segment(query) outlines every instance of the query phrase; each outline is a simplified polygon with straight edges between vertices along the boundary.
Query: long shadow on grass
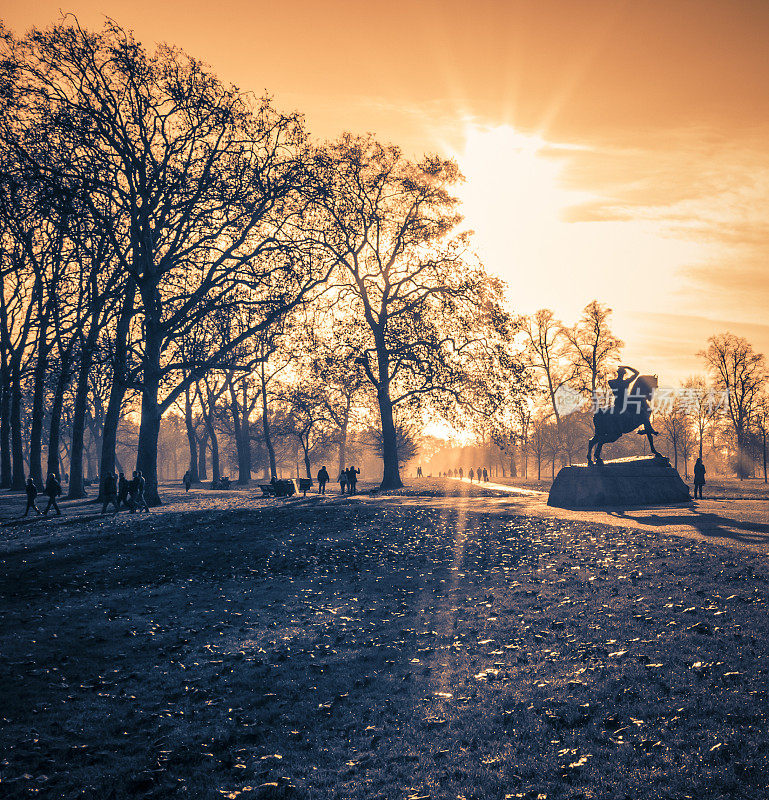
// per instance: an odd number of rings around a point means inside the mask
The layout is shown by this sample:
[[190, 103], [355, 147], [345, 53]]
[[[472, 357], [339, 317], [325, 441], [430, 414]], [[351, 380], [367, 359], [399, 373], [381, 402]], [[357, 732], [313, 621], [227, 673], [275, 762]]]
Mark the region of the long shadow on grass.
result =
[[758, 544], [769, 544], [769, 524], [739, 520], [708, 512], [699, 513], [695, 511], [691, 517], [687, 517], [659, 515], [647, 515], [636, 517], [626, 511], [617, 511], [612, 514], [619, 517], [658, 527], [690, 525], [705, 537], [729, 539], [745, 543]]

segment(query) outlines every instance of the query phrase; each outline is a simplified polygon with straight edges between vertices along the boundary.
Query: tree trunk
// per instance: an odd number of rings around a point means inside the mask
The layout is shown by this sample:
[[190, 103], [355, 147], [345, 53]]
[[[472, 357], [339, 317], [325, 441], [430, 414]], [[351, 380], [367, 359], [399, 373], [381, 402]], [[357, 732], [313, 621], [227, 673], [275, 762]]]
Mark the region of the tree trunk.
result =
[[201, 437], [198, 444], [198, 467], [197, 472], [199, 481], [203, 481], [207, 480], [207, 476], [206, 453], [208, 437], [207, 431], [205, 431]]
[[7, 488], [11, 486], [12, 479], [10, 426], [11, 404], [10, 377], [4, 353], [2, 363], [2, 368], [0, 372], [0, 488]]
[[185, 390], [185, 424], [190, 454], [189, 463], [190, 483], [198, 483], [200, 479], [198, 467], [198, 443], [192, 417], [192, 404], [190, 396], [190, 390], [188, 386]]
[[[158, 492], [158, 445], [161, 417], [159, 402], [159, 394], [161, 374], [160, 362], [161, 342], [162, 336], [157, 319], [151, 318], [156, 315], [149, 313], [149, 302], [142, 292], [145, 309], [145, 330], [144, 353], [142, 364], [142, 386], [141, 417], [137, 455], [137, 470], [141, 472], [145, 480], [145, 498], [148, 506], [159, 506], [161, 502]], [[153, 310], [159, 316], [156, 301]]]
[[312, 480], [311, 465], [309, 455], [309, 448], [302, 442], [303, 453], [307, 479]]
[[98, 327], [95, 319], [82, 349], [73, 411], [72, 434], [70, 454], [70, 477], [68, 491], [68, 499], [75, 499], [88, 496], [85, 490], [83, 476], [83, 458], [86, 411], [89, 387], [88, 383], [92, 362], [93, 350], [95, 346]]
[[399, 473], [396, 431], [394, 422], [392, 405], [387, 388], [380, 388], [377, 394], [381, 420], [382, 436], [383, 477], [380, 488], [385, 489], [397, 489], [403, 486]]
[[[43, 421], [45, 410], [45, 386], [48, 362], [49, 346], [46, 340], [47, 336], [47, 330], [46, 319], [44, 315], [40, 318], [40, 329], [38, 337], [38, 356], [33, 375], [34, 384], [30, 426], [29, 443], [30, 473], [37, 485], [44, 486], [42, 470], [42, 447]], [[57, 465], [58, 452], [53, 454]]]
[[340, 429], [340, 435], [338, 453], [338, 457], [339, 465], [337, 474], [339, 474], [345, 469], [346, 457], [346, 452], [348, 436], [348, 425], [346, 421]]
[[218, 438], [211, 422], [207, 418], [206, 422], [208, 429], [211, 453], [212, 477], [212, 483], [219, 483], [221, 477], [220, 474], [220, 464], [218, 442]]
[[[63, 483], [63, 476], [60, 472], [60, 430], [63, 411], [64, 395], [70, 378], [67, 364], [62, 364], [62, 369], [58, 377], [51, 408], [47, 465], [47, 473], [59, 473], [59, 478]], [[73, 468], [70, 459], [70, 473]]]
[[247, 486], [250, 482], [251, 472], [251, 458], [248, 425], [246, 408], [240, 408], [234, 386], [229, 381], [230, 403], [230, 410], [233, 422], [233, 429], [236, 446], [238, 462], [238, 484]]
[[262, 408], [262, 423], [265, 445], [269, 456], [270, 472], [271, 479], [277, 479], [277, 469], [275, 452], [271, 437], [268, 415], [267, 390], [264, 362], [262, 360], [261, 367], [261, 386]]
[[22, 400], [20, 371], [17, 369], [13, 371], [11, 393], [11, 411], [10, 416], [12, 471], [11, 489], [23, 491], [26, 483], [25, 478], [21, 414]]
[[114, 374], [104, 422], [101, 454], [99, 468], [99, 500], [103, 502], [104, 498], [103, 491], [103, 486], [105, 475], [114, 473], [117, 465], [116, 452], [117, 432], [122, 405], [125, 392], [125, 386], [118, 376], [117, 368]]
[[102, 445], [99, 469], [99, 489], [98, 500], [103, 503], [104, 499], [103, 485], [105, 476], [114, 472], [117, 464], [116, 451], [117, 433], [120, 415], [126, 388], [128, 357], [128, 337], [130, 324], [134, 311], [135, 286], [131, 281], [126, 288], [126, 295], [115, 330], [115, 350], [113, 362], [113, 378], [106, 412], [104, 418]]

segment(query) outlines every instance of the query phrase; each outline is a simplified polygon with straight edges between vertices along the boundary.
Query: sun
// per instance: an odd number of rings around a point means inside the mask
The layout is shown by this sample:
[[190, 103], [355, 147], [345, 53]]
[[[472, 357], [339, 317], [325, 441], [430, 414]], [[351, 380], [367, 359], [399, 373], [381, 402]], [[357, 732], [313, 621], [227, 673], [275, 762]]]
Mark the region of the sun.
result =
[[490, 128], [469, 127], [466, 132], [464, 150], [456, 156], [466, 180], [459, 192], [467, 224], [474, 230], [479, 251], [493, 265], [506, 267], [505, 271], [525, 272], [540, 267], [549, 241], [563, 222], [562, 212], [577, 201], [574, 194], [561, 186], [562, 160], [554, 156], [555, 148], [539, 136], [522, 133], [507, 125]]

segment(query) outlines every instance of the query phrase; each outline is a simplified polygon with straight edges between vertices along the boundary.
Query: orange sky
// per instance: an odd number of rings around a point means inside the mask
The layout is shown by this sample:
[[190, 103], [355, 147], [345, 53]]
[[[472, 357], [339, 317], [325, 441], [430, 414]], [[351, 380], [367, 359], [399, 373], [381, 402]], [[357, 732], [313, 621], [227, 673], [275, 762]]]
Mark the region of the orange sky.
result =
[[268, 89], [282, 108], [303, 110], [312, 133], [327, 138], [345, 130], [374, 132], [414, 153], [435, 149], [456, 156], [469, 180], [461, 192], [485, 262], [508, 281], [513, 308], [528, 312], [547, 305], [569, 321], [593, 296], [614, 307], [616, 331], [627, 341], [625, 360], [668, 384], [702, 368], [694, 354], [710, 334], [731, 328], [768, 354], [769, 242], [769, 2], [765, 0], [535, 0], [408, 0], [306, 0], [278, 2], [172, 3], [118, 0], [76, 0], [72, 3], [28, 2], [4, 4], [3, 19], [16, 32], [55, 21], [60, 9], [75, 12], [84, 26], [98, 26], [108, 14], [148, 43], [169, 40], [213, 65], [223, 78], [258, 92]]

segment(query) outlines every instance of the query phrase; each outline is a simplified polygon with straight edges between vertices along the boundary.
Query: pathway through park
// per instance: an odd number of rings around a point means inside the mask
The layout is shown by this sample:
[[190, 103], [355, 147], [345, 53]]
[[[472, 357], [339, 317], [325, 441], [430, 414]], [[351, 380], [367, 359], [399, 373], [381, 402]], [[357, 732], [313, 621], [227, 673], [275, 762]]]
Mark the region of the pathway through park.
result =
[[[492, 482], [471, 484], [467, 479], [426, 480], [412, 484], [408, 493], [368, 493], [375, 484], [361, 484], [362, 493], [350, 498], [331, 493], [321, 498], [311, 492], [305, 499], [298, 495], [287, 501], [263, 500], [250, 488], [216, 492], [197, 488], [187, 495], [175, 486], [162, 486], [161, 495], [173, 511], [199, 511], [211, 508], [232, 509], [275, 503], [282, 505], [343, 502], [448, 507], [471, 506], [476, 510], [512, 513], [556, 520], [590, 522], [709, 541], [734, 548], [769, 554], [769, 501], [756, 499], [707, 499], [689, 503], [643, 508], [580, 509], [575, 511], [547, 506], [547, 493]], [[30, 525], [55, 524], [53, 520], [20, 520], [18, 515], [24, 510], [23, 494], [0, 497], [0, 523], [19, 529]], [[99, 506], [86, 501], [60, 502], [65, 515], [55, 521], [66, 523], [74, 517], [85, 521], [99, 517]], [[454, 487], [470, 492], [462, 496], [451, 493]], [[435, 487], [446, 487], [445, 496]], [[420, 494], [420, 486], [427, 490]]]

